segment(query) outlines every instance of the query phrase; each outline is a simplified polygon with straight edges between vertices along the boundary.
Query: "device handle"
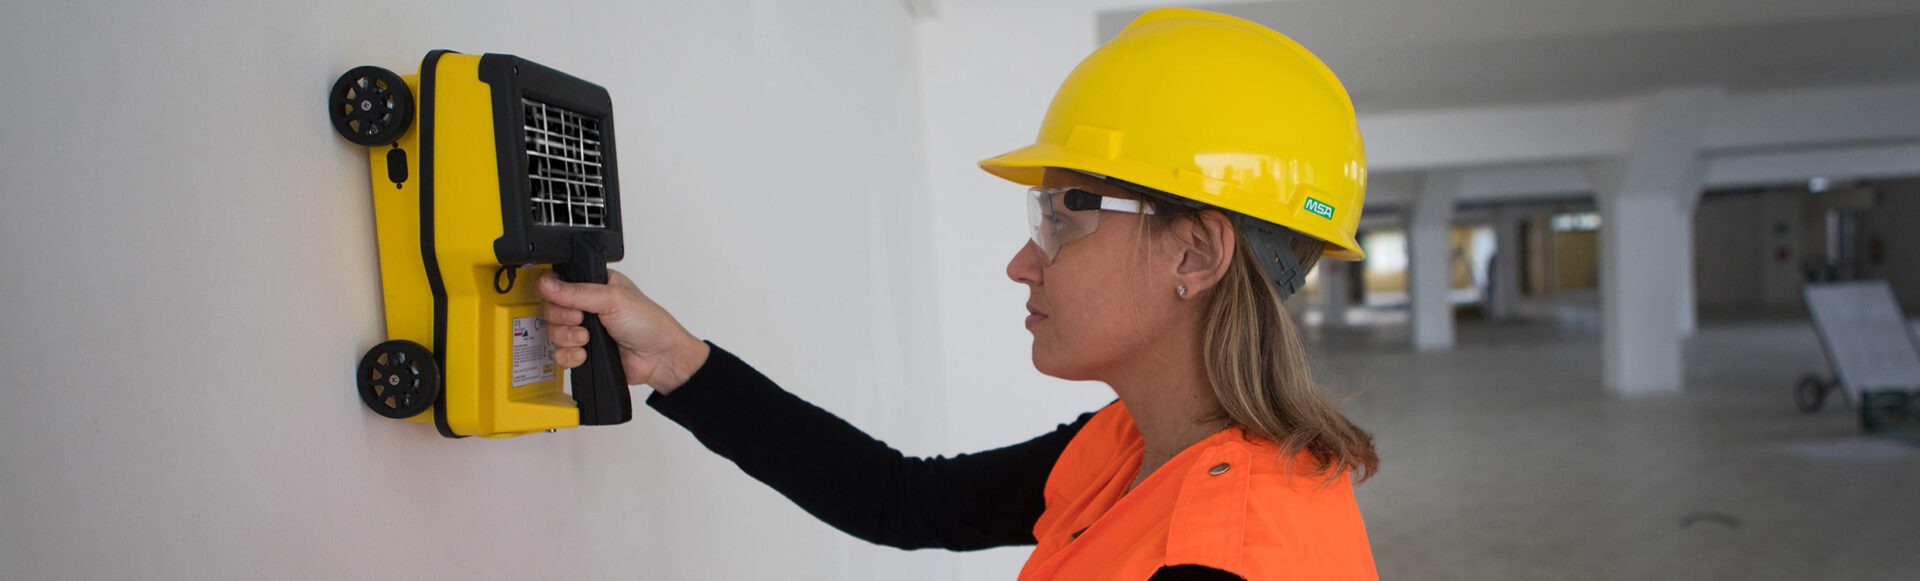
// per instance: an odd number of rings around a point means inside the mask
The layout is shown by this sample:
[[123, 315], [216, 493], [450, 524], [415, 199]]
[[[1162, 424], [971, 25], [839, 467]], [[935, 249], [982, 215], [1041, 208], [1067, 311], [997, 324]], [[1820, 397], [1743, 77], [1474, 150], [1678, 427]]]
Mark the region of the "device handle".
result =
[[[611, 425], [625, 423], [632, 418], [631, 392], [619, 357], [618, 348], [596, 314], [585, 312], [582, 325], [589, 333], [589, 340], [584, 347], [588, 355], [582, 365], [571, 370], [572, 394], [580, 412], [580, 425]], [[608, 281], [605, 257], [594, 236], [583, 234], [572, 237], [571, 261], [554, 265], [556, 273], [565, 281], [604, 284]]]

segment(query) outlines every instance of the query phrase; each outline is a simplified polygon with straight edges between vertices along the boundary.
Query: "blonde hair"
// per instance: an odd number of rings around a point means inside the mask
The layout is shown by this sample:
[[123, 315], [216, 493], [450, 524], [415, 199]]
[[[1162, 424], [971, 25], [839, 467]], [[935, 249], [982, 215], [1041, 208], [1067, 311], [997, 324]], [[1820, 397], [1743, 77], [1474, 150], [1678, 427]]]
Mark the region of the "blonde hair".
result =
[[[1304, 452], [1313, 459], [1312, 473], [1324, 474], [1328, 482], [1343, 474], [1350, 474], [1356, 483], [1363, 482], [1378, 472], [1379, 459], [1370, 434], [1345, 417], [1318, 387], [1312, 375], [1308, 356], [1282, 300], [1259, 266], [1244, 232], [1234, 227], [1235, 249], [1227, 270], [1205, 307], [1202, 354], [1205, 372], [1220, 406], [1210, 421], [1228, 421], [1253, 435], [1279, 445], [1285, 461]], [[1299, 257], [1302, 277], [1316, 266], [1325, 242], [1298, 236], [1292, 243], [1293, 254]], [[1197, 212], [1170, 212], [1151, 215], [1143, 223], [1150, 231], [1181, 217], [1197, 216]]]

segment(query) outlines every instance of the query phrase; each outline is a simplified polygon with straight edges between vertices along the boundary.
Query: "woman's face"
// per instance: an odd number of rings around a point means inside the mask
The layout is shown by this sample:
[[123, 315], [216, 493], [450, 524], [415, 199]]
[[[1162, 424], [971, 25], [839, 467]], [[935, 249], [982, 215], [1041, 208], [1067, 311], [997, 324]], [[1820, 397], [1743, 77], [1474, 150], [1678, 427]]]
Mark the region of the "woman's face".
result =
[[[1160, 245], [1142, 245], [1141, 215], [1123, 212], [1088, 210], [1099, 213], [1097, 229], [1091, 234], [1062, 245], [1051, 265], [1033, 241], [1028, 241], [1007, 265], [1008, 277], [1029, 287], [1027, 327], [1034, 336], [1032, 355], [1036, 368], [1047, 375], [1073, 380], [1103, 380], [1107, 372], [1147, 354], [1148, 346], [1174, 323], [1177, 304], [1176, 279]], [[1099, 195], [1136, 199], [1140, 197], [1096, 178], [1070, 171], [1047, 169], [1042, 185], [1080, 188]]]

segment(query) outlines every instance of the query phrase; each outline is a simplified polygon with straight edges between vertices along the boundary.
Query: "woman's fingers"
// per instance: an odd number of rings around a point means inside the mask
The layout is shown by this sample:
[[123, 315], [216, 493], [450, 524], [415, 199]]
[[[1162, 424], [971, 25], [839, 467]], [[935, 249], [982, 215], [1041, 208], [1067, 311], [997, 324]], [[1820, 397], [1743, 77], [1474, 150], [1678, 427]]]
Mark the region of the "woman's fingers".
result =
[[582, 347], [590, 341], [590, 334], [584, 327], [567, 325], [550, 325], [548, 329], [549, 341], [555, 348], [566, 347]]
[[544, 308], [544, 317], [551, 326], [557, 326], [580, 325], [583, 321], [583, 314], [581, 310], [558, 305], [548, 302]]
[[584, 363], [586, 356], [586, 352], [583, 348], [577, 347], [569, 347], [561, 348], [557, 347], [554, 351], [553, 356], [554, 362], [564, 368], [571, 369], [579, 366]]

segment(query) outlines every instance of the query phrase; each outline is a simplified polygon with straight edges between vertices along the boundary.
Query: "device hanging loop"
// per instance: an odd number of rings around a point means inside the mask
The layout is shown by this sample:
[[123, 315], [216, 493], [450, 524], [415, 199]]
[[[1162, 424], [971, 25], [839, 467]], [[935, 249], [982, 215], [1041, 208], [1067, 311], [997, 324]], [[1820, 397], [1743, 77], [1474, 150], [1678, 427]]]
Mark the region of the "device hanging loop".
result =
[[[519, 267], [515, 265], [501, 265], [496, 271], [494, 275], [494, 289], [499, 294], [507, 294], [513, 289], [517, 279], [517, 272]], [[501, 284], [503, 273], [505, 282], [504, 286]]]

